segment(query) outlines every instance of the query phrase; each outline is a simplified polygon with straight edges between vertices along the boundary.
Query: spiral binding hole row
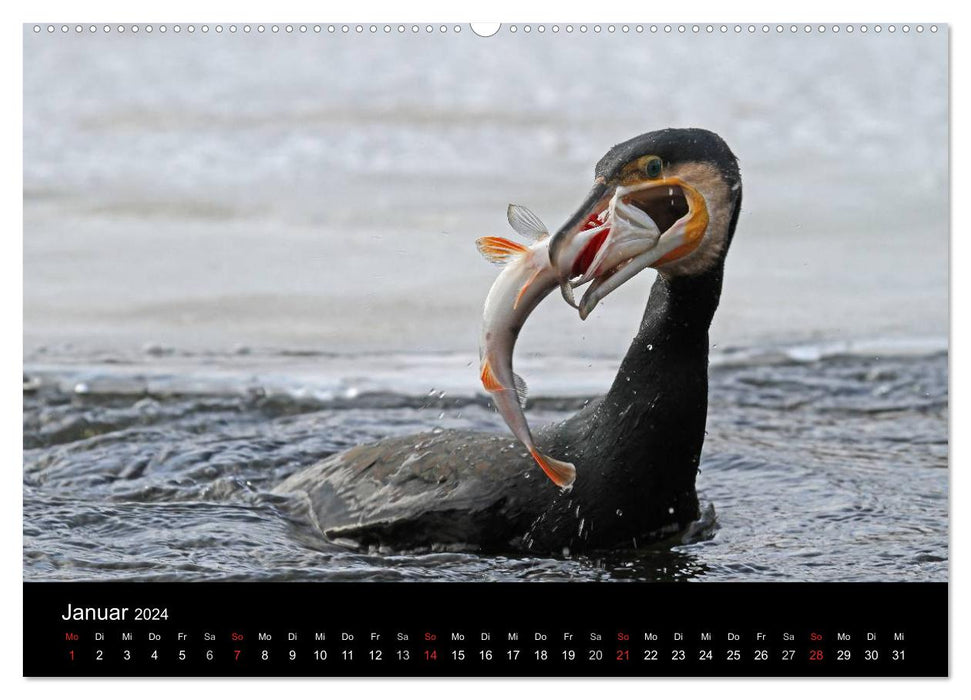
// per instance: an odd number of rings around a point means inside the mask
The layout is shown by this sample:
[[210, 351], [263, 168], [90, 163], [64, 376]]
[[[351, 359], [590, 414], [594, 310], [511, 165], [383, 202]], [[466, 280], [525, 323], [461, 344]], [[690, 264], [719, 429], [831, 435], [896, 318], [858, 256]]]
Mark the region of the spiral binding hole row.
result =
[[[462, 33], [462, 25], [404, 24], [336, 24], [239, 25], [235, 24], [141, 25], [97, 25], [37, 24], [33, 26], [33, 33], [63, 34], [128, 33], [207, 33], [277, 34], [281, 33], [382, 34], [435, 34]], [[502, 28], [509, 33], [598, 34], [630, 33], [727, 34], [811, 34], [868, 32], [911, 33], [938, 32], [938, 25], [856, 25], [739, 24], [731, 25], [696, 24], [656, 25], [606, 24], [525, 25], [511, 24]]]

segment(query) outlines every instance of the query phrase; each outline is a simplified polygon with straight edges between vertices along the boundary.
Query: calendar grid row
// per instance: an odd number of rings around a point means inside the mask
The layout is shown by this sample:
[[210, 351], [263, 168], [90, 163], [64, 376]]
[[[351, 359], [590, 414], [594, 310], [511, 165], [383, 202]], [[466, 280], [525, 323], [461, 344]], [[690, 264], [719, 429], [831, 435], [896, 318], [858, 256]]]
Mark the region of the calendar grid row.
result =
[[321, 666], [400, 664], [442, 665], [467, 663], [504, 665], [556, 663], [574, 665], [754, 664], [767, 663], [798, 664], [857, 664], [906, 663], [908, 654], [905, 632], [779, 633], [701, 633], [688, 640], [683, 632], [666, 633], [644, 632], [638, 635], [622, 631], [609, 635], [599, 632], [534, 632], [476, 633], [368, 633], [228, 632], [150, 632], [138, 634], [116, 631], [112, 633], [64, 634], [65, 653], [71, 663], [138, 664], [159, 662], [243, 665], [252, 664], [307, 664]]
[[279, 658], [291, 662], [308, 659], [317, 662], [430, 662], [447, 661], [462, 662], [472, 659], [482, 662], [502, 661], [514, 663], [521, 660], [543, 662], [556, 658], [565, 662], [595, 662], [614, 661], [624, 663], [633, 661], [652, 662], [710, 662], [719, 659], [727, 663], [750, 661], [757, 663], [774, 660], [784, 662], [863, 661], [873, 663], [882, 661], [903, 662], [907, 660], [907, 648], [903, 646], [885, 647], [876, 646], [808, 647], [714, 647], [686, 646], [595, 647], [370, 647], [278, 646], [235, 647], [203, 646], [102, 646], [68, 647], [65, 652], [71, 662], [84, 660], [136, 662], [145, 660], [158, 661], [166, 656], [179, 661], [228, 661], [241, 663], [253, 661], [275, 661]]

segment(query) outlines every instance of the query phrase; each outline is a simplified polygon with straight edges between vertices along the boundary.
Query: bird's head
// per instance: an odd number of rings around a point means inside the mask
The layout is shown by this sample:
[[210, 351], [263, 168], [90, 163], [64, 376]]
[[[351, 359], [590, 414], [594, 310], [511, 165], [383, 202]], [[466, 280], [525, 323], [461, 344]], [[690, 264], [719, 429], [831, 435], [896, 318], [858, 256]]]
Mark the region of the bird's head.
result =
[[729, 245], [741, 196], [741, 181], [737, 160], [720, 136], [702, 129], [665, 129], [644, 134], [612, 147], [596, 165], [594, 187], [575, 213], [554, 236], [549, 247], [550, 260], [558, 274], [565, 299], [575, 306], [572, 289], [592, 281], [578, 305], [580, 315], [584, 320], [602, 298], [647, 267], [654, 267], [664, 276], [699, 275], [721, 262]]

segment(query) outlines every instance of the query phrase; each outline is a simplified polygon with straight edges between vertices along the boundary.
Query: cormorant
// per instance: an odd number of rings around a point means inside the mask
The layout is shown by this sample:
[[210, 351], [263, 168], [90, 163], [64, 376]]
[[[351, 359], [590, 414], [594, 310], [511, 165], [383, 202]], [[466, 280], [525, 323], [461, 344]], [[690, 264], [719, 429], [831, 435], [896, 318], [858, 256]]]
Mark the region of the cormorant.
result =
[[725, 257], [740, 213], [742, 189], [737, 160], [720, 136], [702, 129], [665, 129], [644, 134], [612, 147], [597, 164], [593, 190], [551, 241], [550, 257], [568, 283], [585, 275], [606, 241], [600, 235], [578, 249], [575, 242], [594, 226], [619, 188], [625, 200], [646, 212], [662, 233], [654, 254], [601, 266], [579, 307], [583, 318], [598, 300], [648, 265], [658, 271], [637, 333], [606, 396], [593, 401], [571, 418], [536, 431], [537, 446], [575, 464], [578, 476], [571, 490], [561, 490], [544, 478], [523, 478], [536, 467], [524, 450], [505, 450], [511, 436], [455, 430], [391, 438], [336, 454], [286, 479], [275, 492], [301, 496], [322, 535], [341, 544], [397, 550], [450, 549], [475, 551], [553, 553], [635, 548], [686, 530], [700, 515], [695, 483], [704, 440], [707, 410], [709, 327], [720, 298]]

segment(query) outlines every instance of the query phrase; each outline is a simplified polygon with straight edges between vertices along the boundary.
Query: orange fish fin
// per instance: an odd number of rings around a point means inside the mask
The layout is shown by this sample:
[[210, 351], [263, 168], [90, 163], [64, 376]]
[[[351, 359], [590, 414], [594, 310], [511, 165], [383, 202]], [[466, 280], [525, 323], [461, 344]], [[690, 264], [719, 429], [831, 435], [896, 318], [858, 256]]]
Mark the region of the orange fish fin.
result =
[[561, 488], [568, 489], [572, 488], [576, 475], [576, 471], [574, 465], [570, 463], [557, 460], [545, 455], [534, 449], [530, 451], [533, 458], [551, 480], [555, 484]]
[[524, 284], [520, 290], [514, 302], [514, 310], [517, 308], [520, 301], [523, 296], [532, 283], [535, 281], [541, 270], [542, 269], [538, 268], [537, 269]]
[[501, 391], [505, 389], [499, 381], [495, 377], [488, 359], [483, 362], [480, 378], [484, 388], [491, 393]]
[[479, 251], [487, 260], [496, 264], [503, 265], [525, 253], [529, 250], [526, 246], [520, 244], [501, 237], [483, 237], [476, 240], [476, 244]]

